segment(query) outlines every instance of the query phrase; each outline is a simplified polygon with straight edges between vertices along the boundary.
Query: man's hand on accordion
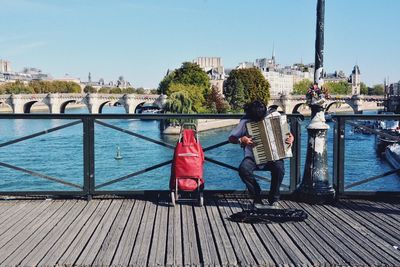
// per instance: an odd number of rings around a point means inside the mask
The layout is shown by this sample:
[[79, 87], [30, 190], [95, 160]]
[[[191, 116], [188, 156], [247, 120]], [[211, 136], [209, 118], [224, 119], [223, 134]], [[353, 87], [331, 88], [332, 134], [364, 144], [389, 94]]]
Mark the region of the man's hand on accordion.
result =
[[241, 145], [246, 146], [254, 146], [255, 144], [250, 136], [241, 136], [243, 137], [239, 138], [239, 141]]
[[285, 143], [291, 146], [293, 144], [294, 140], [294, 136], [290, 133], [288, 133], [287, 136], [288, 136], [285, 141]]

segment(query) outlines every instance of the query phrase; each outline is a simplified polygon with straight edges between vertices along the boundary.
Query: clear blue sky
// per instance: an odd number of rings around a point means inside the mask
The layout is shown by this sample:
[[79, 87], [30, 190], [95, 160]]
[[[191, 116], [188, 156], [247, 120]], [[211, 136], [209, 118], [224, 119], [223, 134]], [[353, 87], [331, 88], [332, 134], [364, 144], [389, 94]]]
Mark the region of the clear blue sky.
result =
[[[27, 66], [39, 68], [55, 77], [60, 77], [67, 73], [86, 81], [88, 72], [92, 72], [92, 79], [116, 80], [121, 74], [136, 87], [157, 87], [167, 70], [179, 67], [183, 61], [190, 61], [199, 56], [220, 56], [226, 68], [233, 68], [241, 61], [253, 61], [257, 58], [270, 57], [274, 42], [277, 61], [283, 65], [290, 65], [301, 60], [305, 63], [314, 62], [315, 22], [316, 0], [141, 0], [90, 1], [80, 0], [0, 0], [0, 58], [10, 60], [15, 71]], [[400, 0], [326, 0], [325, 25], [325, 71], [343, 70], [348, 75], [357, 62], [360, 67], [363, 81], [370, 85], [381, 83], [388, 75], [391, 82], [400, 80]]]

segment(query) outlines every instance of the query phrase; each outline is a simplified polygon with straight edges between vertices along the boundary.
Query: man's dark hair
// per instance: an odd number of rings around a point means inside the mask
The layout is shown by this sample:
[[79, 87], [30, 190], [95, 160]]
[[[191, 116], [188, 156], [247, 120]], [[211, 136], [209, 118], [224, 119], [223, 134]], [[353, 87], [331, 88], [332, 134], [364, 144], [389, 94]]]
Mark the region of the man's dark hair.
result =
[[252, 102], [245, 105], [244, 108], [245, 113], [247, 118], [254, 121], [258, 121], [263, 120], [267, 113], [267, 109], [266, 106], [263, 102], [259, 100], [256, 100]]

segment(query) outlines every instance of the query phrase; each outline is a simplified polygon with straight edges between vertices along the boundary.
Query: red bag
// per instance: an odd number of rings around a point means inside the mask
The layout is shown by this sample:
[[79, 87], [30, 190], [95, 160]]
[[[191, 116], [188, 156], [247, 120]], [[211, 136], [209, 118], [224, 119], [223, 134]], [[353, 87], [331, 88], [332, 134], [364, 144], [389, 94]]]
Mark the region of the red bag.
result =
[[204, 159], [204, 153], [199, 141], [196, 138], [196, 134], [194, 130], [190, 129], [183, 129], [180, 140], [178, 142], [175, 148], [173, 160], [171, 170], [170, 189], [174, 190], [176, 185], [176, 181], [178, 181], [178, 190], [188, 191], [192, 191], [197, 190], [198, 186], [198, 182], [200, 182], [200, 190], [204, 187], [203, 171]]

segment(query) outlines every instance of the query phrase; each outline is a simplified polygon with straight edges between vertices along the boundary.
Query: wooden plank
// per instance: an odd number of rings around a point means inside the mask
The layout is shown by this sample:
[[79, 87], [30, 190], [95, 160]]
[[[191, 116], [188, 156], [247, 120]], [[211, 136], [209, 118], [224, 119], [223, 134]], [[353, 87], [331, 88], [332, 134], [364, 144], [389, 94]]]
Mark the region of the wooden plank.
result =
[[[376, 257], [376, 255], [371, 248], [368, 249], [366, 244], [364, 244], [365, 240], [361, 241], [363, 237], [356, 232], [351, 230], [351, 228], [346, 227], [346, 224], [338, 223], [337, 218], [330, 217], [330, 214], [324, 212], [318, 205], [314, 205], [313, 210], [319, 218], [323, 217], [325, 222], [329, 222], [331, 225], [330, 230], [334, 233], [339, 237], [345, 242], [349, 244], [352, 251], [358, 255], [365, 261], [371, 264], [380, 264], [380, 259]], [[326, 205], [329, 210], [334, 206]]]
[[214, 237], [205, 211], [205, 207], [194, 206], [195, 218], [198, 231], [200, 247], [202, 263], [205, 266], [217, 266], [221, 265], [219, 261], [217, 249], [215, 243], [215, 237]]
[[234, 251], [228, 235], [222, 221], [216, 204], [214, 201], [210, 200], [208, 205], [206, 207], [207, 214], [209, 219], [210, 225], [216, 240], [216, 244], [222, 265], [237, 265], [238, 261]]
[[154, 227], [153, 239], [150, 251], [148, 266], [164, 266], [166, 261], [166, 248], [167, 238], [168, 216], [168, 212], [169, 202], [163, 200], [159, 200], [157, 210], [156, 219]]
[[391, 253], [391, 251], [396, 252], [396, 250], [381, 239], [372, 233], [367, 229], [359, 224], [352, 218], [340, 210], [336, 207], [322, 207], [318, 207], [325, 216], [333, 221], [336, 221], [336, 225], [350, 234], [359, 246], [364, 248], [376, 258], [378, 259], [376, 265], [382, 265], [382, 263], [389, 265], [400, 265], [400, 251], [395, 254]]
[[[265, 266], [275, 266], [275, 264], [268, 249], [265, 247], [262, 241], [252, 225], [247, 223], [237, 223], [247, 241], [249, 247], [254, 255], [256, 261], [258, 265]], [[229, 216], [234, 213], [237, 213], [243, 211], [239, 202], [235, 199], [225, 200], [225, 205], [230, 208], [231, 212], [230, 211]]]
[[5, 217], [3, 216], [7, 217], [7, 215], [5, 215], [6, 212], [11, 209], [15, 209], [15, 206], [26, 204], [29, 201], [25, 201], [11, 200], [12, 201], [6, 200], [0, 200], [0, 224], [1, 222], [1, 218]]
[[[388, 233], [396, 233], [400, 226], [400, 211], [393, 210], [391, 206], [382, 206], [377, 203], [365, 201], [359, 202], [361, 201], [342, 201], [342, 203], [347, 205], [353, 209], [369, 215], [370, 220], [377, 222], [378, 225]], [[396, 219], [396, 213], [399, 214]], [[394, 235], [395, 238], [400, 235]]]
[[21, 244], [10, 254], [6, 260], [0, 264], [7, 266], [16, 265], [20, 265], [22, 261], [46, 236], [53, 229], [55, 225], [61, 221], [74, 205], [74, 201], [65, 201], [60, 208], [55, 211], [43, 224], [32, 233], [26, 233], [30, 236]]
[[72, 243], [92, 215], [100, 206], [100, 201], [91, 200], [93, 201], [88, 202], [82, 211], [77, 216], [64, 232], [59, 236], [56, 242], [39, 262], [38, 266], [52, 266], [56, 265], [59, 260], [64, 253]]
[[[270, 224], [266, 224], [266, 226], [271, 232], [274, 236], [279, 245], [280, 245], [285, 253], [291, 260], [294, 264], [298, 266], [302, 266], [311, 265], [311, 264], [308, 259], [304, 256], [303, 252], [294, 244], [292, 239], [286, 233], [278, 223], [272, 223]], [[248, 204], [250, 200], [247, 200], [247, 203], [244, 201], [242, 202], [247, 204]]]
[[110, 205], [106, 212], [99, 223], [96, 227], [96, 229], [90, 237], [90, 238], [86, 245], [82, 251], [78, 259], [76, 260], [75, 265], [82, 266], [90, 266], [93, 262], [103, 243], [121, 207], [123, 200], [113, 200]]
[[[395, 237], [394, 238], [393, 233], [389, 233], [384, 230], [386, 229], [382, 229], [380, 224], [370, 219], [370, 217], [367, 213], [358, 211], [360, 210], [355, 209], [351, 209], [351, 207], [347, 206], [343, 203], [339, 203], [338, 206], [341, 209], [347, 214], [353, 218], [362, 225], [369, 229], [372, 232], [393, 246], [395, 246], [399, 244], [399, 240]], [[399, 234], [395, 234], [396, 237]], [[398, 233], [397, 231], [394, 233]]]
[[[18, 227], [19, 222], [20, 223], [26, 223], [26, 221], [30, 219], [28, 217], [30, 213], [35, 212], [35, 209], [39, 208], [37, 202], [31, 202], [27, 201], [26, 203], [21, 202], [13, 207], [13, 208], [4, 214], [0, 219], [1, 223], [0, 224], [0, 238], [4, 233], [8, 232], [11, 227]], [[43, 205], [47, 204], [45, 202], [41, 202], [42, 206]], [[28, 219], [23, 219], [26, 218]]]
[[[319, 261], [320, 265], [324, 265], [323, 263], [334, 266], [342, 266], [346, 264], [339, 254], [330, 247], [326, 242], [326, 241], [319, 237], [319, 235], [314, 232], [313, 228], [309, 226], [306, 222], [297, 222], [292, 224], [292, 223], [285, 224], [286, 227], [291, 230], [292, 235], [296, 238], [302, 241], [303, 245], [303, 249], [308, 249], [309, 253], [313, 254], [318, 261]], [[281, 205], [285, 208], [293, 208], [290, 201], [281, 201]]]
[[133, 248], [136, 242], [141, 242], [141, 240], [137, 240], [137, 234], [139, 229], [141, 225], [144, 212], [145, 201], [140, 200], [136, 200], [123, 233], [112, 261], [112, 266], [128, 266], [132, 253]]
[[82, 211], [87, 204], [87, 201], [76, 201], [73, 206], [62, 220], [61, 222], [56, 225], [51, 231], [25, 258], [20, 264], [22, 266], [37, 266], [41, 260], [56, 243], [57, 241], [62, 235], [65, 231], [76, 218]]
[[50, 201], [41, 201], [39, 202], [32, 202], [30, 205], [26, 206], [26, 209], [21, 209], [21, 213], [16, 215], [16, 216], [7, 221], [2, 224], [0, 232], [1, 232], [0, 239], [0, 248], [6, 245], [7, 242], [11, 240], [19, 233], [30, 223], [46, 209], [50, 206]]
[[113, 258], [118, 246], [119, 242], [126, 227], [130, 215], [135, 202], [135, 200], [124, 200], [120, 210], [116, 217], [114, 222], [96, 257], [93, 264], [95, 266], [110, 266]]
[[[268, 226], [264, 224], [254, 224], [253, 226], [262, 243], [263, 243], [268, 252], [277, 266], [291, 266], [293, 265], [292, 261], [277, 240], [274, 235], [272, 230]], [[247, 199], [238, 199], [238, 203], [240, 204], [243, 209], [247, 209], [251, 208], [250, 201]]]
[[182, 212], [183, 216], [182, 220], [183, 234], [183, 239], [184, 261], [184, 266], [198, 266], [200, 263], [199, 251], [198, 251], [196, 230], [194, 222], [193, 213], [193, 209], [192, 204], [186, 204], [182, 206], [183, 211]]
[[169, 207], [168, 222], [167, 248], [167, 253], [166, 266], [183, 266], [183, 260], [182, 253], [183, 255], [181, 228], [181, 204], [176, 204], [178, 205]]
[[12, 234], [12, 239], [7, 242], [7, 244], [0, 249], [0, 263], [2, 262], [20, 246], [39, 228], [66, 202], [64, 201], [47, 201], [46, 205], [42, 205], [46, 208], [39, 214], [35, 214], [34, 219], [28, 224], [24, 225], [24, 228], [22, 229], [19, 228], [19, 232], [16, 235]]
[[237, 257], [238, 263], [241, 266], [249, 266], [256, 265], [256, 261], [253, 256], [248, 246], [247, 242], [246, 237], [244, 237], [238, 224], [239, 223], [232, 222], [228, 219], [232, 213], [229, 207], [229, 204], [225, 201], [221, 200], [217, 202], [214, 202], [218, 207], [221, 213], [224, 223], [226, 231], [230, 239], [233, 248]]
[[82, 251], [88, 243], [93, 233], [96, 229], [105, 214], [109, 208], [110, 204], [111, 204], [111, 200], [100, 200], [99, 206], [86, 223], [57, 263], [59, 265], [66, 265], [70, 266], [74, 265], [80, 255]]
[[152, 235], [154, 224], [155, 216], [157, 205], [147, 200], [141, 225], [142, 224], [139, 230], [137, 238], [140, 242], [136, 242], [132, 252], [132, 256], [130, 260], [130, 266], [146, 266], [147, 262], [152, 239]]
[[327, 230], [331, 225], [323, 223], [317, 217], [317, 219], [310, 215], [310, 211], [312, 210], [312, 206], [303, 206], [298, 203], [292, 202], [293, 206], [298, 209], [303, 209], [309, 214], [308, 218], [306, 222], [309, 226], [314, 229], [314, 231], [321, 239], [325, 240], [325, 244], [327, 244], [341, 256], [347, 265], [361, 265], [365, 264], [361, 259], [345, 246], [341, 240]]

